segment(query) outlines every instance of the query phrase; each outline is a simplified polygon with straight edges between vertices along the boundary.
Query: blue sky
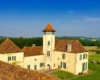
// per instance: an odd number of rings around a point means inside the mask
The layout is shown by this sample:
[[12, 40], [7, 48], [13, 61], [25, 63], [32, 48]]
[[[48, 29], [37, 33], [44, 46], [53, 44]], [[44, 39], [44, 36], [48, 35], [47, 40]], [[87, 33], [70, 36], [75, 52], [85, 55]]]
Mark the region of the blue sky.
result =
[[76, 36], [93, 37], [100, 37], [100, 0], [0, 0], [0, 36], [17, 37], [41, 37], [43, 34], [42, 30], [43, 30], [46, 26], [49, 22], [54, 28], [57, 32], [56, 31], [56, 36]]

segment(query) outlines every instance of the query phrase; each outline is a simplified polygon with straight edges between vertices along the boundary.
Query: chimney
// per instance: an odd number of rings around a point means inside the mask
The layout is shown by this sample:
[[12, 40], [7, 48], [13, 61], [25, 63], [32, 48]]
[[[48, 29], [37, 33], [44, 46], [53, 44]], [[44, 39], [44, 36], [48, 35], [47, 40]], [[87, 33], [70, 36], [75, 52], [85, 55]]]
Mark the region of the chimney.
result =
[[67, 52], [71, 52], [72, 48], [72, 43], [70, 42], [68, 42], [67, 47]]
[[36, 45], [37, 44], [32, 44], [32, 47], [35, 47]]

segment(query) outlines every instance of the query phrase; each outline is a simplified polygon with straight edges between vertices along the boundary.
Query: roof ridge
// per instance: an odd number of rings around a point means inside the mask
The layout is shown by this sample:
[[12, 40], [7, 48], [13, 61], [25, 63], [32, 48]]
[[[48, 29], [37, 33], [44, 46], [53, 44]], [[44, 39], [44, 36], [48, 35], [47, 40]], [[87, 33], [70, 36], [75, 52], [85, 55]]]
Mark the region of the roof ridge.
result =
[[87, 51], [80, 42], [79, 40], [57, 40], [55, 43], [55, 51], [61, 51], [66, 52], [67, 50], [66, 49], [66, 45], [69, 44], [67, 43], [71, 41], [72, 43], [72, 48], [71, 52], [74, 53], [87, 52]]

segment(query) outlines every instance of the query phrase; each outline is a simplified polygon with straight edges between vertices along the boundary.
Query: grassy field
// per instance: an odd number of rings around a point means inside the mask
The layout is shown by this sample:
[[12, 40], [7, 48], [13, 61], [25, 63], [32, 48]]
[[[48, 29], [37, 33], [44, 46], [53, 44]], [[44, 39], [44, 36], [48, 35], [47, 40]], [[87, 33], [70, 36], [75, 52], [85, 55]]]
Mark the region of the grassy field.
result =
[[[87, 74], [78, 75], [74, 75], [70, 73], [62, 71], [58, 71], [51, 74], [57, 75], [57, 77], [62, 78], [60, 79], [65, 78], [67, 80], [100, 80], [100, 64], [91, 63], [91, 60], [100, 61], [100, 54], [95, 54], [97, 53], [90, 55], [89, 56], [89, 65], [88, 63], [89, 67], [88, 66], [89, 70], [89, 73]], [[96, 46], [91, 47], [87, 46], [89, 47], [84, 47], [87, 48], [88, 50], [96, 50]], [[91, 54], [90, 51], [89, 52], [89, 54]]]
[[84, 47], [87, 51], [88, 49], [89, 55], [93, 55], [97, 53], [99, 53], [96, 51], [99, 51], [100, 54], [100, 48], [97, 47], [99, 46], [84, 46]]
[[97, 46], [84, 46], [85, 49], [89, 51], [94, 50], [98, 50]]

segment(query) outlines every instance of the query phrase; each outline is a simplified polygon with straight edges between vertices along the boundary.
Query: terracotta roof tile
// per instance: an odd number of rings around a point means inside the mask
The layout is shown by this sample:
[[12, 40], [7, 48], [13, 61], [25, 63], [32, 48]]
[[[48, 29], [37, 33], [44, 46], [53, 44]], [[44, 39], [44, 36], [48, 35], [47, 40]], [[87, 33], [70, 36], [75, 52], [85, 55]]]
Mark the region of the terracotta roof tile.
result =
[[44, 73], [36, 72], [38, 71], [30, 70], [26, 69], [19, 66], [14, 66], [10, 64], [0, 61], [0, 80], [59, 80], [57, 78], [52, 76], [53, 75], [48, 75]]
[[24, 53], [24, 56], [32, 56], [39, 55], [43, 55], [43, 47], [41, 46], [33, 46], [29, 47], [25, 47], [22, 49]]
[[7, 38], [5, 41], [0, 44], [0, 53], [4, 53], [17, 52], [22, 52], [22, 50], [11, 41], [11, 40]]
[[48, 32], [46, 31], [51, 32], [55, 32], [55, 31], [52, 26], [51, 24], [48, 24], [44, 30], [42, 31], [44, 32]]
[[87, 52], [87, 51], [78, 40], [56, 40], [55, 45], [55, 51], [58, 51], [67, 52], [67, 46], [69, 42], [70, 42], [72, 46], [71, 51], [72, 53], [76, 53]]

